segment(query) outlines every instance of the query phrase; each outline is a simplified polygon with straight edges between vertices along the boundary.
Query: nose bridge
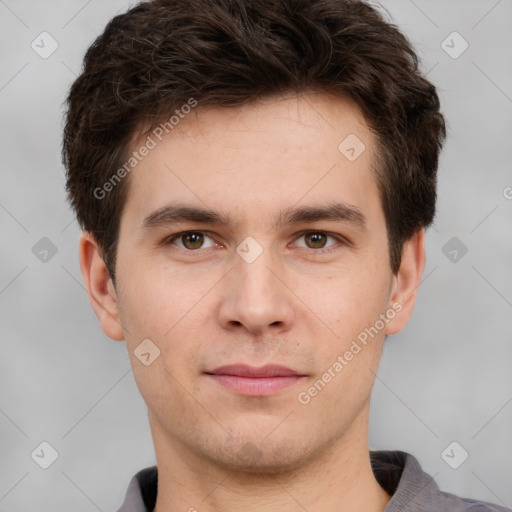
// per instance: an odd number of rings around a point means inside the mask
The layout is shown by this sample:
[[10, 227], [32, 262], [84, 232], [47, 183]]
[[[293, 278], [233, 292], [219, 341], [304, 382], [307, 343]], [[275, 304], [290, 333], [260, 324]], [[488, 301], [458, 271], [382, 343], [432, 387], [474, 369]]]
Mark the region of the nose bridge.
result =
[[268, 302], [273, 300], [274, 294], [283, 292], [279, 288], [277, 276], [270, 270], [277, 265], [271, 248], [269, 244], [260, 243], [251, 237], [247, 237], [237, 248], [237, 257], [234, 270], [238, 289], [241, 294], [240, 299], [246, 297], [250, 300], [261, 302], [266, 298]]
[[279, 281], [276, 276], [273, 267], [275, 267], [273, 259], [268, 248], [254, 261], [248, 262], [241, 258], [235, 265], [235, 269], [236, 278], [240, 287], [240, 291], [250, 297], [256, 298], [260, 296], [266, 296], [269, 300], [274, 293], [279, 293], [277, 285]]
[[285, 279], [279, 275], [284, 273], [273, 254], [270, 246], [257, 242], [254, 238], [248, 237], [238, 246], [232, 270], [229, 275], [224, 303], [222, 307], [222, 322], [231, 324], [242, 325], [252, 331], [261, 331], [272, 325], [288, 325], [292, 318], [292, 308], [290, 302], [291, 295], [284, 283]]

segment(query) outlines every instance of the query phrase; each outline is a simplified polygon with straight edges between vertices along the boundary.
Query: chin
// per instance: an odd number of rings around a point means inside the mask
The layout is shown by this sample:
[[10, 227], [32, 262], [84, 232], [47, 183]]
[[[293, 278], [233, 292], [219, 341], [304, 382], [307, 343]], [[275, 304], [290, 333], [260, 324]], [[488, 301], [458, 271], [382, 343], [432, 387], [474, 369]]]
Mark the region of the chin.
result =
[[264, 436], [258, 439], [250, 438], [231, 439], [229, 444], [215, 449], [213, 454], [208, 455], [212, 462], [229, 470], [253, 475], [258, 474], [264, 475], [275, 474], [281, 474], [292, 471], [305, 463], [311, 454], [307, 447], [287, 439], [280, 440], [276, 443], [272, 443]]

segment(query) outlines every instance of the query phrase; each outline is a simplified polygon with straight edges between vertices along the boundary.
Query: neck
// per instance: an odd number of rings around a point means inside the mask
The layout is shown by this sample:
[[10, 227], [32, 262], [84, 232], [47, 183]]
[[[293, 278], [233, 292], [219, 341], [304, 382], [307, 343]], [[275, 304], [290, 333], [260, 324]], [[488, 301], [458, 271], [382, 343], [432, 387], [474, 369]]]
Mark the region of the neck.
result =
[[391, 497], [378, 483], [371, 468], [368, 441], [368, 411], [364, 410], [346, 433], [339, 439], [333, 440], [323, 450], [319, 450], [311, 459], [299, 466], [272, 473], [244, 472], [238, 469], [223, 467], [190, 450], [167, 432], [150, 414], [150, 421], [157, 459], [158, 475], [158, 492], [155, 512], [168, 512], [178, 510], [193, 512], [230, 512], [241, 511], [290, 512], [299, 510], [318, 511], [383, 512]]

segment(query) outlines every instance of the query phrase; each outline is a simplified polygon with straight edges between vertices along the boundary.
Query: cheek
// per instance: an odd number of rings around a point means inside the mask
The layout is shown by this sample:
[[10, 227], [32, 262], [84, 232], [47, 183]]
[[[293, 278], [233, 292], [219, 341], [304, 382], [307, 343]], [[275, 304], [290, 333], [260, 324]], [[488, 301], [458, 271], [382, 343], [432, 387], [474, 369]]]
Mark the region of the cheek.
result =
[[[181, 300], [174, 297], [167, 287], [160, 285], [150, 286], [148, 280], [144, 286], [134, 287], [128, 295], [128, 289], [124, 297], [123, 322], [129, 332], [126, 336], [126, 341], [134, 377], [141, 395], [150, 408], [158, 415], [164, 415], [169, 409], [176, 412], [193, 408], [194, 404], [190, 402], [188, 393], [195, 394], [196, 381], [193, 375], [198, 350], [195, 333], [188, 328], [189, 315], [185, 314], [191, 308]], [[144, 354], [150, 353], [149, 357]]]
[[324, 294], [318, 296], [319, 315], [335, 334], [328, 333], [315, 342], [318, 359], [318, 371], [302, 391], [306, 393], [305, 400], [309, 399], [319, 414], [325, 414], [321, 411], [330, 411], [327, 415], [334, 424], [349, 411], [355, 412], [370, 396], [382, 350], [384, 335], [384, 324], [379, 318], [386, 310], [387, 302], [388, 280], [381, 275], [369, 271], [368, 275], [374, 279], [370, 282], [360, 277], [348, 276], [342, 279], [332, 279]]
[[138, 271], [126, 272], [124, 277], [131, 275], [120, 297], [122, 323], [125, 328], [127, 348], [131, 352], [132, 364], [136, 367], [140, 366], [140, 362], [136, 360], [134, 354], [143, 340], [149, 339], [159, 350], [158, 358], [151, 365], [153, 373], [144, 371], [144, 366], [138, 374], [144, 379], [149, 379], [153, 386], [157, 381], [173, 380], [171, 376], [183, 379], [187, 368], [193, 368], [191, 363], [197, 356], [197, 344], [201, 339], [201, 329], [198, 325], [198, 320], [203, 317], [201, 300], [208, 291], [208, 283], [201, 283], [201, 287], [193, 283], [180, 281], [178, 276], [154, 266], [140, 264], [138, 268], [143, 268], [144, 272]]
[[363, 329], [374, 323], [385, 310], [387, 306], [389, 297], [390, 279], [385, 272], [373, 265], [372, 267], [342, 273], [331, 278], [317, 287], [314, 296], [309, 291], [309, 296], [312, 303], [311, 308], [315, 311], [315, 303], [320, 318], [338, 335], [343, 339], [354, 337]]
[[122, 308], [123, 324], [128, 330], [130, 339], [134, 335], [138, 337], [143, 336], [158, 339], [163, 339], [172, 334], [172, 330], [187, 318], [187, 314], [207, 291], [206, 283], [202, 283], [186, 281], [176, 272], [158, 265], [148, 259], [140, 258], [139, 262], [124, 269], [122, 278], [125, 285], [122, 291]]

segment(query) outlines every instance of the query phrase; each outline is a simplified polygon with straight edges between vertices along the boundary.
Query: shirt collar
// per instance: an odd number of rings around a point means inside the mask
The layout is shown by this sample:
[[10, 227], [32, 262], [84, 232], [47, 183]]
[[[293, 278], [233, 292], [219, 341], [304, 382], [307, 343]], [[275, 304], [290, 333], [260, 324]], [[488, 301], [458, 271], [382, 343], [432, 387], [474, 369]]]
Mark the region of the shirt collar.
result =
[[[433, 478], [424, 472], [416, 458], [410, 454], [402, 451], [375, 451], [370, 451], [370, 460], [373, 472], [378, 482], [392, 497], [384, 512], [397, 512], [407, 510], [417, 501], [422, 502], [440, 490]], [[153, 512], [156, 502], [158, 478], [157, 465], [142, 470], [132, 477], [127, 490], [124, 502], [118, 512]]]

